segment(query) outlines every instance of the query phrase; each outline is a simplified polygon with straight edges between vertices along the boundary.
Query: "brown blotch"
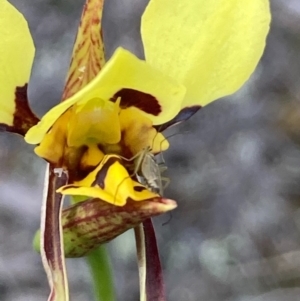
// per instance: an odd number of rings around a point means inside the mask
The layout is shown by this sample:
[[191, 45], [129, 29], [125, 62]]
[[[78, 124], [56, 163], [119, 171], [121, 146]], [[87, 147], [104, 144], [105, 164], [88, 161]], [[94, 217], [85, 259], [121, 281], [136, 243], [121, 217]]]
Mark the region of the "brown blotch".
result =
[[68, 171], [69, 175], [69, 182], [79, 181], [86, 177], [95, 167], [89, 166], [81, 166], [80, 162], [83, 155], [87, 150], [87, 146], [84, 145], [80, 147], [69, 147], [65, 148], [64, 155], [61, 162], [60, 161], [60, 166], [65, 166]]
[[22, 87], [16, 87], [15, 94], [15, 98], [16, 108], [14, 114], [14, 123], [13, 125], [16, 131], [17, 132], [22, 135], [25, 135], [28, 130], [39, 122], [39, 118], [31, 111], [28, 100], [27, 93], [27, 89], [28, 85], [26, 84]]
[[27, 94], [27, 84], [23, 85], [25, 86], [20, 87], [16, 87], [15, 94], [15, 111], [13, 117], [13, 125], [9, 126], [5, 124], [0, 124], [0, 131], [7, 131], [16, 133], [24, 136], [30, 128], [38, 123], [39, 119], [31, 110], [29, 104]]
[[145, 190], [148, 190], [144, 187], [140, 186], [134, 186], [134, 191], [141, 192]]
[[113, 157], [107, 160], [107, 161], [99, 171], [96, 176], [96, 180], [93, 182], [91, 186], [99, 185], [100, 188], [104, 189], [105, 187], [105, 179], [107, 175], [109, 169], [111, 165], [112, 165], [116, 162], [121, 160], [116, 157]]
[[131, 107], [135, 107], [147, 113], [152, 115], [157, 116], [162, 112], [161, 107], [157, 99], [153, 96], [149, 94], [131, 89], [125, 88], [117, 92], [111, 99], [111, 101], [116, 102], [116, 101], [120, 96], [121, 100], [121, 101], [120, 105], [122, 109], [125, 109]]

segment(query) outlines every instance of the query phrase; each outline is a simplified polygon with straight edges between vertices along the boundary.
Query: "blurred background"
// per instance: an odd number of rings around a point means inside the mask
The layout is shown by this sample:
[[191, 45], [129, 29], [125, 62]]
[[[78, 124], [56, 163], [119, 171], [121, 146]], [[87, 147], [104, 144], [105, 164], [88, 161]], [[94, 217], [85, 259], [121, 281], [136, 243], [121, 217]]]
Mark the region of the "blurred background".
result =
[[[171, 147], [164, 157], [166, 162], [171, 183], [165, 192], [167, 197], [177, 200], [178, 208], [171, 214], [154, 219], [157, 232], [169, 301], [300, 301], [300, 4], [298, 0], [272, 0], [273, 21], [265, 53], [259, 66], [249, 82], [236, 95], [215, 102], [202, 109], [189, 121], [171, 129], [167, 134], [179, 133], [170, 138]], [[46, 300], [49, 290], [39, 255], [32, 250], [32, 238], [39, 225], [39, 221], [45, 163], [33, 154], [33, 146], [26, 145], [20, 137], [0, 132], [0, 301]], [[41, 116], [59, 101], [84, 0], [29, 0], [10, 0], [27, 17], [36, 46], [36, 57], [29, 88], [30, 100], [35, 112]], [[104, 34], [107, 58], [120, 45], [142, 57], [142, 47], [139, 34], [140, 17], [146, 5], [147, 0], [107, 0], [104, 13]], [[135, 254], [135, 247], [132, 230], [108, 244], [111, 254], [118, 300], [129, 301], [138, 300], [138, 275]], [[68, 269], [71, 285], [72, 300], [79, 301], [93, 300], [88, 270], [84, 260], [68, 259]]]

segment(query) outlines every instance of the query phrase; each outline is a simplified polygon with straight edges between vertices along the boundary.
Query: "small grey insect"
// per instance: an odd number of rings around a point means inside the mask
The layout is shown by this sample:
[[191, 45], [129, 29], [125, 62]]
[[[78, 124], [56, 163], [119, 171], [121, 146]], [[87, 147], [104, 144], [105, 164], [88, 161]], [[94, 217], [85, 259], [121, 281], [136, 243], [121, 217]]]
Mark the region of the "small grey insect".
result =
[[[138, 153], [133, 157], [129, 159], [122, 157], [120, 157], [124, 160], [124, 164], [126, 161], [129, 164], [125, 164], [127, 170], [131, 173], [129, 177], [135, 176], [137, 181], [141, 184], [148, 188], [149, 190], [162, 196], [164, 188], [170, 183], [169, 178], [161, 177], [161, 173], [165, 171], [167, 168], [163, 163], [161, 164], [156, 161], [155, 155], [151, 152], [151, 148], [147, 147]], [[122, 185], [123, 181], [118, 185]], [[165, 185], [162, 183], [165, 182]]]
[[167, 169], [166, 165], [161, 165], [156, 161], [155, 154], [151, 153], [150, 146], [144, 149], [134, 161], [134, 167], [135, 165], [134, 174], [136, 175], [139, 182], [144, 185], [153, 192], [158, 193], [162, 196], [164, 187], [163, 182], [164, 180], [168, 185], [169, 179], [161, 177], [161, 173]]

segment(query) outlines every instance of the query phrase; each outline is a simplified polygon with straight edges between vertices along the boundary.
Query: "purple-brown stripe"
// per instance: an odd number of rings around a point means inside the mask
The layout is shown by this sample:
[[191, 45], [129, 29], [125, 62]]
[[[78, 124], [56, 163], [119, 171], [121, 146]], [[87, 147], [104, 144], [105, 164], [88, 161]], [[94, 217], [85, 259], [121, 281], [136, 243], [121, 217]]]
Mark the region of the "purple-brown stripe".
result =
[[26, 84], [21, 87], [16, 87], [15, 92], [15, 109], [13, 117], [13, 125], [11, 126], [1, 123], [0, 124], [0, 131], [7, 131], [16, 133], [24, 136], [31, 127], [38, 123], [39, 120], [31, 110], [29, 104], [27, 94], [27, 89], [28, 85]]
[[120, 159], [116, 157], [112, 157], [107, 160], [107, 161], [99, 171], [96, 176], [96, 178], [94, 182], [93, 182], [91, 186], [99, 185], [100, 188], [104, 189], [105, 187], [105, 179], [107, 175], [109, 169], [115, 162], [120, 161]]

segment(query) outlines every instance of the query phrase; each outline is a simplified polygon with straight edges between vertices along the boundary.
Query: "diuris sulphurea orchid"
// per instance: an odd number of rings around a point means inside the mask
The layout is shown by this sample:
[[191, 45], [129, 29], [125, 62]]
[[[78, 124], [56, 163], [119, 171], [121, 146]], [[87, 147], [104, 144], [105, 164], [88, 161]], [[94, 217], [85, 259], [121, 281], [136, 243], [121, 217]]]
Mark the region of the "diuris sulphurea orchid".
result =
[[[24, 138], [28, 143], [37, 144], [36, 153], [57, 167], [65, 168], [69, 172], [71, 180], [80, 180], [92, 169], [99, 165], [103, 157], [101, 153], [114, 153], [130, 158], [150, 145], [154, 154], [166, 149], [169, 145], [162, 135], [157, 133], [155, 127], [176, 122], [182, 118], [187, 118], [198, 108], [207, 104], [216, 99], [234, 92], [246, 81], [255, 68], [262, 54], [269, 25], [269, 4], [267, 0], [241, 1], [206, 1], [196, 0], [186, 3], [151, 0], [142, 17], [141, 30], [146, 59], [142, 61], [123, 48], [118, 48], [108, 62], [104, 64], [103, 54], [98, 63], [100, 72], [94, 73], [94, 77], [82, 87], [82, 78], [86, 78], [91, 72], [82, 59], [72, 60], [72, 67], [81, 71], [74, 82], [70, 81], [74, 73], [70, 74], [65, 91], [65, 96], [71, 96], [52, 109], [35, 125], [29, 128]], [[21, 32], [28, 54], [26, 64], [19, 60], [13, 60], [14, 53], [6, 54], [12, 66], [22, 71], [20, 83], [15, 83], [3, 74], [3, 84], [7, 81], [11, 85], [5, 85], [2, 98], [7, 100], [1, 107], [0, 123], [8, 130], [12, 131], [21, 123], [14, 120], [21, 106], [17, 104], [16, 87], [26, 87], [30, 72], [34, 49], [30, 32]], [[36, 118], [29, 118], [29, 126], [37, 122]], [[75, 85], [81, 88], [75, 93]], [[258, 29], [253, 33], [253, 25]], [[236, 28], [243, 29], [236, 32]]]
[[[106, 153], [116, 153], [128, 158], [133, 156], [146, 147], [151, 145], [154, 153], [167, 148], [167, 143], [161, 135], [156, 135], [154, 127], [175, 121], [182, 116], [179, 111], [184, 110], [184, 119], [198, 108], [216, 99], [234, 92], [243, 84], [253, 71], [263, 51], [269, 26], [268, 1], [238, 1], [224, 2], [209, 1], [204, 6], [200, 0], [182, 4], [151, 1], [146, 9], [142, 18], [141, 32], [145, 51], [146, 61], [140, 60], [126, 50], [119, 48], [92, 81], [78, 92], [48, 112], [42, 119], [40, 123], [30, 129], [24, 139], [29, 143], [40, 144], [36, 149], [36, 153], [47, 160], [71, 171], [76, 170], [76, 176], [81, 165], [80, 158], [84, 155], [89, 163], [85, 168], [89, 170], [100, 162], [95, 145]], [[232, 22], [240, 28], [244, 31], [235, 32]], [[253, 31], [254, 21], [260, 25], [255, 33]], [[55, 144], [53, 140], [60, 141], [55, 149], [48, 147]], [[201, 11], [200, 17], [190, 13], [193, 11]], [[78, 68], [85, 68], [79, 64]], [[170, 5], [174, 11], [169, 10]], [[166, 41], [172, 42], [166, 45]], [[154, 136], [156, 141], [152, 143]], [[251, 45], [247, 44], [250, 39]]]
[[[143, 14], [141, 22], [141, 35], [146, 59], [140, 59], [120, 46], [106, 63], [104, 53], [104, 45], [101, 32], [101, 23], [104, 0], [87, 0], [84, 7], [75, 43], [62, 101], [39, 120], [31, 110], [28, 103], [27, 90], [34, 54], [34, 45], [27, 23], [22, 14], [6, 0], [0, 0], [0, 129], [24, 135], [26, 142], [35, 145], [35, 153], [49, 162], [43, 206], [41, 228], [41, 253], [51, 288], [50, 300], [69, 300], [63, 256], [62, 229], [66, 234], [79, 229], [70, 227], [70, 216], [61, 215], [62, 194], [81, 195], [84, 200], [63, 212], [75, 212], [72, 221], [81, 229], [80, 236], [90, 249], [141, 223], [146, 218], [176, 208], [176, 203], [166, 199], [139, 183], [137, 175], [130, 173], [125, 162], [148, 148], [155, 154], [168, 149], [168, 142], [161, 133], [166, 128], [189, 118], [200, 108], [221, 97], [232, 94], [244, 84], [256, 68], [264, 49], [270, 21], [269, 0], [150, 0]], [[87, 212], [87, 207], [102, 215], [107, 213], [106, 220], [114, 224], [109, 218], [111, 213], [119, 215], [120, 230], [97, 233], [98, 237], [107, 237], [92, 240], [80, 216]], [[144, 223], [147, 258], [157, 252], [152, 226], [149, 221]], [[147, 301], [165, 300], [162, 292], [155, 298], [155, 288], [150, 273], [146, 280], [146, 293], [141, 293], [141, 301], [147, 294]], [[150, 205], [160, 209], [143, 211], [144, 206]], [[64, 170], [62, 176], [55, 174], [57, 168]], [[95, 218], [93, 222], [95, 227], [99, 226], [100, 219]], [[77, 249], [74, 240], [71, 247]], [[151, 271], [151, 266], [147, 261], [147, 268]], [[112, 211], [111, 206], [119, 208]], [[126, 218], [121, 217], [126, 211]]]

